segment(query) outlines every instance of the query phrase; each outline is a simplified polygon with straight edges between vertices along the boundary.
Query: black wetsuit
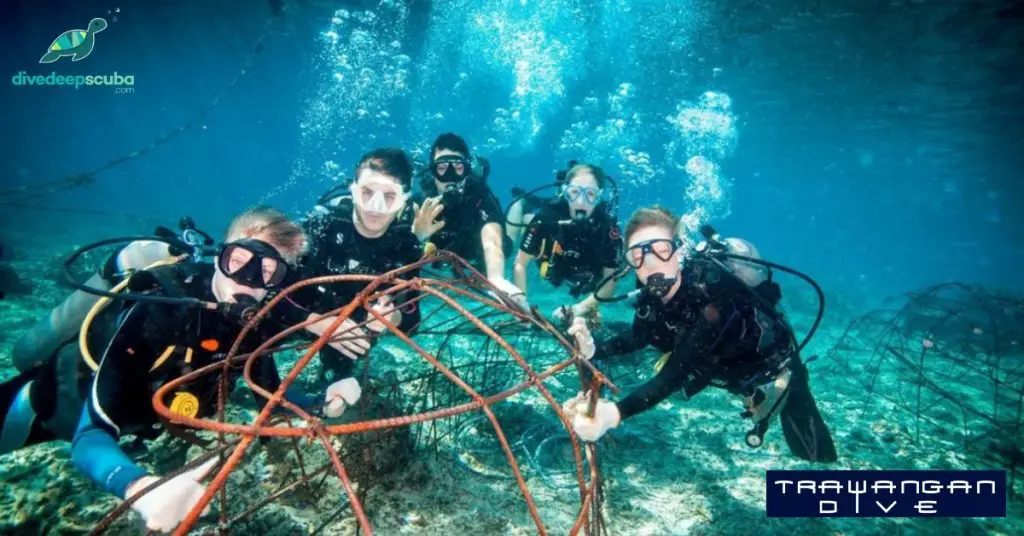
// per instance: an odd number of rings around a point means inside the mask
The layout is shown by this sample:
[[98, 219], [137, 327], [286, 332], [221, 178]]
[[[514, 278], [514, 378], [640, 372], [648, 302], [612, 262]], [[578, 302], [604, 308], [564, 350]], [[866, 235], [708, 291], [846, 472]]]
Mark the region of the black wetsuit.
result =
[[[712, 264], [699, 259], [688, 262], [682, 274], [683, 282], [677, 292], [667, 303], [649, 294], [642, 294], [637, 303], [632, 329], [598, 345], [594, 358], [596, 366], [611, 356], [630, 353], [650, 345], [662, 352], [671, 352], [664, 364], [654, 377], [616, 403], [621, 418], [626, 419], [649, 409], [679, 391], [688, 399], [712, 384], [740, 396], [750, 396], [757, 386], [772, 381], [785, 367], [792, 371], [788, 401], [782, 410], [781, 419], [788, 444], [797, 456], [815, 461], [835, 461], [836, 455], [830, 432], [820, 416], [809, 387], [807, 370], [799, 358], [790, 328], [779, 313], [767, 314], [766, 305], [774, 310], [781, 296], [777, 284], [766, 281], [753, 290], [762, 298], [757, 300], [735, 279], [722, 273]], [[812, 445], [806, 445], [808, 436], [813, 438]]]
[[[92, 383], [93, 372], [83, 359], [79, 342], [79, 331], [88, 311], [100, 298], [77, 290], [72, 296], [21, 335], [12, 349], [12, 360], [21, 373], [0, 385], [0, 431], [8, 417], [15, 418], [18, 413], [32, 419], [31, 431], [24, 441], [16, 441], [0, 444], [0, 452], [55, 439], [70, 440], [75, 433], [85, 398]], [[117, 302], [100, 310], [93, 319], [87, 333], [86, 344], [91, 356], [98, 360], [116, 329], [120, 308]], [[130, 246], [126, 245], [112, 252], [102, 266], [101, 271], [86, 282], [87, 286], [103, 284], [101, 289], [110, 289], [122, 281], [123, 275], [118, 265], [118, 259], [124, 249]]]
[[[495, 223], [502, 227], [502, 247], [506, 254], [511, 253], [512, 243], [504, 234], [504, 213], [497, 199], [483, 179], [472, 176], [466, 178], [464, 190], [461, 196], [455, 196], [451, 193], [446, 193], [441, 197], [444, 208], [437, 221], [445, 221], [445, 226], [428, 239], [440, 250], [451, 251], [480, 269], [484, 266], [484, 260], [481, 231], [486, 224]], [[437, 196], [438, 191], [433, 177], [428, 175], [420, 183], [420, 190], [414, 198], [416, 203], [422, 206], [425, 198]]]
[[[85, 407], [79, 406], [80, 420], [73, 438], [63, 437], [46, 428], [45, 418], [52, 412], [56, 377], [50, 360], [4, 384], [0, 391], [4, 393], [0, 412], [6, 421], [14, 419], [32, 428], [22, 446], [52, 439], [72, 439], [72, 462], [95, 482], [122, 498], [127, 485], [145, 474], [145, 470], [133, 463], [118, 447], [118, 438], [126, 434], [152, 439], [161, 433], [160, 420], [152, 405], [153, 393], [162, 385], [191, 371], [222, 360], [241, 331], [242, 323], [221, 313], [184, 305], [128, 301], [115, 301], [94, 321], [88, 343], [92, 354], [99, 358], [99, 369], [92, 378], [85, 372], [79, 385], [86, 400]], [[213, 265], [188, 263], [161, 267], [133, 274], [127, 291], [177, 297], [191, 297], [210, 302], [216, 301], [211, 289]], [[199, 417], [212, 415], [216, 408], [218, 374], [209, 374], [175, 392], [169, 406]], [[267, 391], [274, 392], [280, 385], [273, 357], [263, 356], [255, 364], [253, 379]], [[248, 335], [240, 347], [240, 353], [251, 352], [275, 326], [262, 325]], [[231, 369], [232, 386], [241, 373], [240, 366]], [[266, 400], [252, 391], [258, 406], [262, 407]]]
[[[346, 196], [330, 208], [320, 207], [303, 223], [311, 242], [310, 252], [300, 263], [300, 279], [329, 275], [379, 275], [416, 262], [422, 257], [423, 249], [411, 229], [414, 214], [410, 204], [395, 219], [383, 235], [375, 238], [364, 237], [355, 228], [352, 199]], [[293, 321], [304, 321], [310, 312], [325, 313], [350, 303], [366, 286], [366, 282], [347, 282], [306, 287], [295, 293], [290, 301], [293, 308]], [[330, 347], [326, 345], [320, 356], [325, 368], [333, 370], [335, 379], [351, 376], [354, 362]], [[398, 328], [407, 333], [413, 331], [420, 321], [418, 302], [413, 301], [401, 307], [402, 319]], [[397, 306], [414, 299], [418, 293], [409, 291], [391, 299]], [[357, 308], [350, 318], [358, 323], [364, 321], [369, 314], [365, 308]], [[419, 270], [412, 270], [401, 275], [406, 279], [418, 277]]]
[[619, 267], [622, 244], [621, 232], [616, 222], [607, 214], [602, 205], [597, 206], [589, 219], [581, 222], [571, 222], [568, 204], [563, 200], [555, 200], [544, 205], [530, 223], [520, 245], [519, 250], [535, 257], [540, 266], [540, 275], [557, 287], [565, 283], [569, 285], [571, 296], [576, 296], [595, 291], [605, 269], [615, 269]]

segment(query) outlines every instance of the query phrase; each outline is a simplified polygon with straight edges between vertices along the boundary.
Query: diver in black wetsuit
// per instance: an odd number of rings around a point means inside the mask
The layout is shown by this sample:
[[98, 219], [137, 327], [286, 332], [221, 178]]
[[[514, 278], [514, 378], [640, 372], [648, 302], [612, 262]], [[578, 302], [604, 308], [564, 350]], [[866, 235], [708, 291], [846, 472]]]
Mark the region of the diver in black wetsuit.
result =
[[[510, 189], [513, 201], [507, 209], [505, 227], [507, 235], [513, 243], [518, 243], [531, 222], [540, 210], [549, 204], [550, 200], [538, 195], [537, 191], [547, 188], [543, 187], [532, 191], [527, 191], [521, 187], [515, 186]], [[570, 160], [565, 169], [557, 171], [554, 185], [560, 188], [565, 184], [568, 172], [580, 163], [576, 160]]]
[[[412, 232], [413, 211], [407, 202], [412, 180], [413, 164], [401, 149], [378, 149], [365, 154], [356, 167], [354, 182], [348, 188], [348, 195], [325, 196], [304, 224], [311, 241], [310, 253], [300, 261], [301, 279], [330, 275], [380, 275], [418, 261], [423, 255], [423, 248]], [[358, 325], [371, 316], [361, 307], [336, 332], [336, 339], [319, 354], [323, 365], [321, 379], [326, 379], [329, 370], [333, 378], [332, 389], [356, 393], [359, 385], [351, 378], [355, 360], [370, 350], [370, 338], [366, 330]], [[289, 296], [296, 322], [316, 317], [350, 303], [365, 286], [366, 282], [345, 282], [303, 288]], [[384, 298], [373, 306], [405, 333], [411, 332], [421, 319], [415, 291], [403, 292], [396, 304]], [[323, 317], [307, 329], [320, 335], [330, 325], [334, 317]], [[376, 332], [384, 331], [378, 322], [370, 322], [365, 326]], [[418, 277], [418, 270], [402, 274], [403, 279]]]
[[504, 214], [499, 202], [487, 184], [489, 165], [484, 159], [475, 159], [483, 165], [481, 172], [473, 171], [473, 160], [466, 142], [456, 134], [446, 133], [436, 139], [430, 150], [429, 172], [420, 183], [420, 190], [416, 197], [416, 214], [412, 232], [429, 248], [450, 251], [463, 258], [485, 273], [489, 281], [500, 291], [525, 308], [525, 294], [505, 277], [506, 255], [511, 253], [512, 243], [504, 234]]
[[[635, 270], [640, 288], [632, 330], [596, 346], [583, 320], [576, 318], [569, 332], [577, 338], [583, 358], [592, 357], [596, 366], [612, 356], [631, 352], [650, 345], [665, 353], [654, 378], [617, 402], [599, 400], [590, 419], [584, 415], [588, 399], [582, 393], [563, 406], [581, 439], [595, 441], [623, 420], [648, 410], [675, 393], [682, 393], [688, 400], [712, 384], [744, 398], [745, 416], [752, 419], [756, 425], [746, 438], [749, 446], [758, 447], [772, 417], [779, 415], [785, 438], [793, 454], [809, 461], [831, 462], [837, 460], [835, 446], [810, 390], [807, 370], [800, 358], [792, 331], [776, 308], [781, 295], [777, 284], [768, 280], [757, 264], [731, 260], [726, 265], [736, 277], [722, 272], [721, 266], [697, 254], [683, 262], [682, 241], [674, 234], [679, 220], [663, 209], [641, 209], [634, 214], [626, 228], [626, 262]], [[725, 243], [733, 253], [756, 258], [756, 250], [747, 242], [729, 238]]]
[[[307, 243], [301, 228], [275, 209], [257, 208], [236, 217], [228, 232], [227, 241], [218, 253], [216, 265], [189, 262], [160, 266], [132, 274], [126, 283], [129, 294], [111, 303], [89, 333], [89, 346], [101, 359], [93, 379], [86, 374], [74, 386], [60, 385], [67, 377], [55, 374], [54, 359], [48, 359], [0, 386], [0, 453], [54, 439], [72, 439], [72, 462], [96, 483], [117, 496], [127, 498], [159, 479], [131, 461], [120, 448], [117, 440], [126, 433], [151, 440], [163, 432], [151, 401], [156, 389], [171, 380], [223, 358], [242, 329], [247, 317], [269, 292], [282, 286]], [[151, 530], [171, 530], [182, 520], [204, 491], [199, 481], [210, 465], [169, 480], [132, 504]], [[169, 406], [172, 411], [190, 417], [211, 415], [216, 409], [218, 376], [206, 376], [176, 392]], [[47, 425], [61, 407], [53, 403], [60, 388], [80, 389], [86, 404], [77, 408], [80, 419], [72, 438], [65, 430]], [[280, 386], [274, 359], [265, 355], [257, 361], [253, 379], [271, 393]], [[250, 352], [265, 339], [260, 326], [244, 340], [240, 352]], [[266, 401], [253, 391], [258, 406]]]
[[[566, 318], [584, 316], [596, 309], [598, 302], [592, 294], [596, 292], [602, 298], [609, 298], [615, 283], [610, 277], [620, 267], [621, 232], [613, 214], [609, 212], [605, 192], [607, 177], [599, 167], [586, 164], [578, 164], [571, 167], [565, 175], [557, 198], [541, 205], [526, 228], [514, 266], [514, 282], [523, 292], [527, 292], [527, 267], [536, 259], [539, 263], [540, 276], [557, 287], [566, 284], [572, 297], [586, 296], [576, 305], [558, 307], [552, 315], [563, 322]], [[604, 280], [604, 286], [597, 287]]]

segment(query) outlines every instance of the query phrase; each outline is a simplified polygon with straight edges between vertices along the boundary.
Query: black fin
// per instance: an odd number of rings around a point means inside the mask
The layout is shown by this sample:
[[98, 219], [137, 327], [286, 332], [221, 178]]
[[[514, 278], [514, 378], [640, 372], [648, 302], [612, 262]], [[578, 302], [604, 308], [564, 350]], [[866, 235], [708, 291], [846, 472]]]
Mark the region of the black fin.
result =
[[822, 418], [810, 389], [806, 374], [794, 373], [787, 401], [780, 415], [780, 421], [787, 444], [794, 455], [804, 460], [827, 463], [836, 461], [838, 457], [830, 430]]

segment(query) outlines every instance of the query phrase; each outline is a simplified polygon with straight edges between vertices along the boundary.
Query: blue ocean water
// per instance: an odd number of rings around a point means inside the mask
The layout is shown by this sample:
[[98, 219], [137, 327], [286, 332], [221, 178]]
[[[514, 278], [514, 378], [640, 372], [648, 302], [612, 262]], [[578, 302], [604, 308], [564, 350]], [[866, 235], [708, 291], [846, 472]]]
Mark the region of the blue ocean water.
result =
[[[711, 220], [726, 233], [750, 237], [767, 257], [814, 274], [829, 290], [874, 299], [941, 281], [956, 280], [1022, 288], [1015, 268], [1024, 258], [1019, 241], [1022, 157], [1018, 142], [1021, 125], [1020, 29], [1012, 3], [892, 1], [849, 6], [841, 2], [797, 1], [771, 6], [755, 3], [608, 1], [568, 2], [524, 1], [477, 2], [286, 2], [247, 73], [198, 124], [166, 144], [99, 175], [93, 186], [60, 191], [32, 203], [47, 208], [89, 209], [166, 221], [197, 214], [208, 228], [221, 228], [234, 211], [262, 200], [298, 212], [325, 188], [324, 163], [331, 161], [347, 171], [364, 149], [391, 144], [422, 152], [436, 133], [455, 129], [492, 162], [494, 190], [507, 201], [511, 185], [543, 185], [568, 158], [589, 158], [626, 177], [623, 213], [654, 200], [685, 213], [702, 203], [713, 206]], [[30, 87], [2, 84], [4, 145], [0, 173], [5, 188], [61, 179], [140, 149], [185, 123], [225, 90], [273, 16], [270, 3], [158, 1], [139, 6], [86, 2], [5, 2], [4, 74], [121, 73], [135, 76], [134, 94], [115, 94], [106, 87]], [[116, 19], [99, 37], [94, 54], [81, 62], [36, 63], [54, 36], [100, 15]], [[5, 209], [4, 223], [24, 230], [56, 228], [84, 233], [103, 216], [11, 208]], [[724, 199], [690, 199], [684, 193], [693, 180], [680, 166], [717, 143], [731, 146], [715, 158]], [[729, 96], [727, 118], [700, 118], [688, 133], [679, 112], [696, 106], [708, 90]], [[629, 95], [615, 100], [624, 85]]]
[[[78, 244], [118, 234], [143, 234], [188, 215], [215, 234], [245, 207], [264, 202], [299, 215], [352, 168], [362, 152], [380, 146], [400, 146], [420, 158], [440, 132], [456, 131], [492, 163], [491, 186], [504, 203], [515, 185], [527, 189], [548, 183], [569, 158], [591, 161], [608, 169], [624, 189], [620, 217], [655, 202], [756, 244], [765, 258], [807, 272], [823, 286], [830, 301], [866, 306], [935, 283], [957, 281], [1024, 291], [1022, 242], [1024, 73], [1020, 68], [1024, 36], [1019, 2], [793, 0], [781, 3], [635, 0], [499, 0], [231, 1], [73, 2], [7, 0], [0, 8], [4, 28], [0, 96], [0, 244], [23, 257], [58, 256]], [[99, 16], [110, 21], [88, 59], [37, 63], [55, 36]], [[132, 93], [118, 93], [109, 87], [32, 87], [13, 82], [22, 71], [26, 76], [104, 74], [133, 76]], [[61, 188], [28, 198], [11, 192], [90, 171], [142, 149], [147, 150], [97, 174], [90, 185]]]

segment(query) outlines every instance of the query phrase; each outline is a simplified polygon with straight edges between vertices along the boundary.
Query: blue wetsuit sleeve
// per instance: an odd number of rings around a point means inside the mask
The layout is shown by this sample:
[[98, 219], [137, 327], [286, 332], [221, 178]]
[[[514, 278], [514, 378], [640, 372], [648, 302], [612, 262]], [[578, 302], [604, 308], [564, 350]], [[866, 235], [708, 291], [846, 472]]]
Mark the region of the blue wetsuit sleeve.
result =
[[156, 358], [154, 347], [160, 344], [152, 340], [151, 323], [163, 319], [161, 307], [136, 302], [123, 315], [117, 330], [107, 346], [94, 379], [79, 424], [72, 442], [72, 463], [92, 480], [117, 496], [124, 497], [127, 486], [147, 473], [122, 453], [117, 440], [126, 426], [150, 426], [158, 421], [152, 406], [148, 380], [149, 370]]
[[109, 430], [97, 423], [93, 416], [92, 404], [88, 403], [83, 409], [82, 415], [72, 443], [72, 463], [92, 480], [114, 495], [124, 498], [129, 485], [147, 474], [145, 470], [134, 463], [120, 449], [116, 435], [112, 435]]

